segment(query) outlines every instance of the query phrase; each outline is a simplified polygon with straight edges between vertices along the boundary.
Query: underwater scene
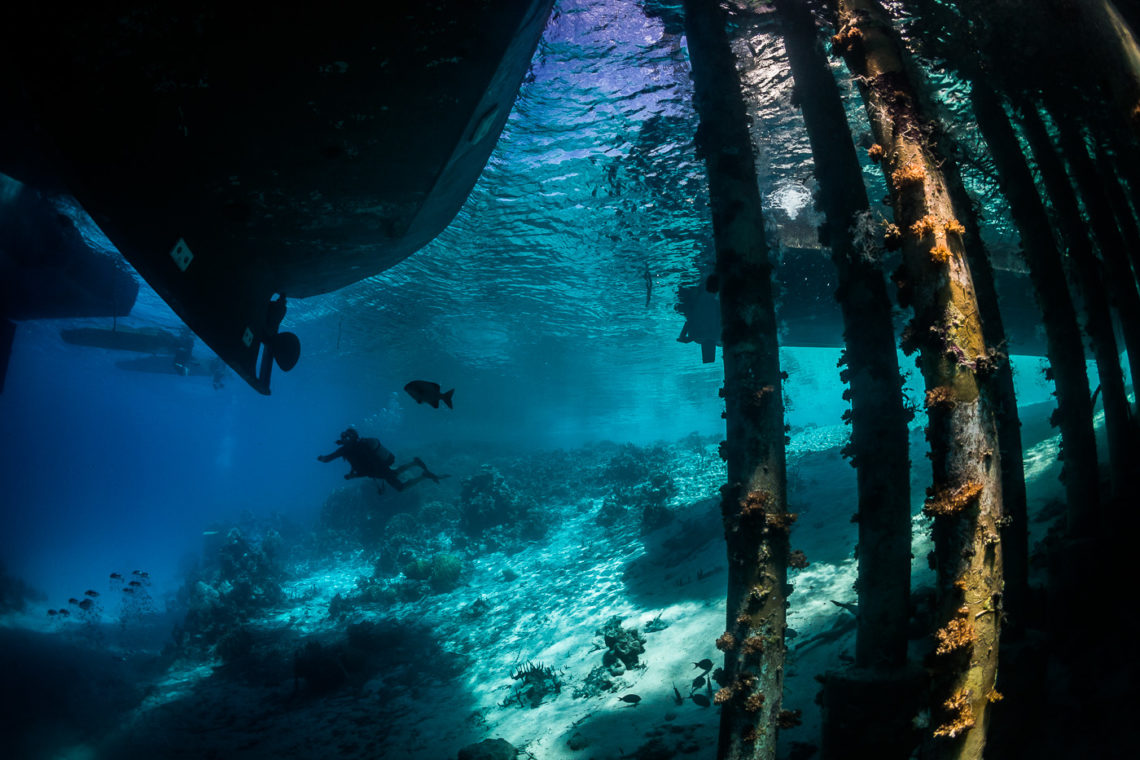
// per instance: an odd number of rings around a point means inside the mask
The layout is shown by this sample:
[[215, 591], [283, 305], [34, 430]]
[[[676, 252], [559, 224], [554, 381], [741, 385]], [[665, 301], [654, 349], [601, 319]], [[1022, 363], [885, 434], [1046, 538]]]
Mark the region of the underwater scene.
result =
[[271, 758], [569, 760], [1134, 757], [1129, 721], [1140, 675], [1134, 642], [1140, 607], [1130, 598], [1140, 425], [1132, 380], [1140, 363], [1140, 3], [1129, 0], [774, 0], [508, 0], [492, 3], [398, 1], [374, 9], [180, 8], [134, 2], [59, 16], [35, 7], [2, 12], [0, 163], [0, 757], [16, 759]]

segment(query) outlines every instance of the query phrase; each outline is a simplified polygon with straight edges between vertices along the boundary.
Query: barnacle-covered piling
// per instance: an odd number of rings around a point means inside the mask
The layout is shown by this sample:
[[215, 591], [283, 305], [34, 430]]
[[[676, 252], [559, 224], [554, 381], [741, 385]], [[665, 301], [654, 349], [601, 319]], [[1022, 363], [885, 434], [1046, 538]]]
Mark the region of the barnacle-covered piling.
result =
[[842, 51], [847, 64], [857, 78], [876, 143], [883, 148], [882, 162], [897, 226], [904, 231], [902, 267], [896, 274], [901, 300], [915, 311], [909, 330], [911, 347], [919, 350], [919, 364], [927, 388], [940, 402], [928, 408], [928, 433], [935, 494], [969, 494], [956, 513], [937, 518], [934, 527], [940, 606], [948, 619], [965, 602], [977, 638], [966, 656], [938, 663], [934, 684], [935, 700], [944, 703], [964, 694], [971, 720], [961, 721], [950, 740], [939, 734], [929, 746], [931, 757], [980, 758], [984, 749], [988, 702], [984, 696], [995, 686], [999, 614], [978, 614], [1002, 585], [1002, 545], [987, 543], [985, 536], [996, 535], [1001, 519], [1000, 458], [994, 416], [981, 392], [980, 370], [989, 354], [984, 338], [977, 298], [961, 234], [944, 220], [958, 219], [936, 149], [930, 140], [935, 131], [923, 114], [886, 14], [876, 0], [839, 0], [840, 33], [857, 39]]
[[[721, 708], [719, 759], [774, 758], [783, 684], [786, 583], [788, 545], [783, 406], [771, 272], [745, 106], [721, 7], [701, 0], [685, 0], [685, 23], [693, 74], [696, 109], [700, 117], [697, 148], [706, 158], [721, 304], [727, 438], [722, 448], [729, 484], [721, 491], [728, 555], [727, 631], [720, 641], [729, 685], [716, 696]], [[758, 637], [763, 646], [734, 646]]]

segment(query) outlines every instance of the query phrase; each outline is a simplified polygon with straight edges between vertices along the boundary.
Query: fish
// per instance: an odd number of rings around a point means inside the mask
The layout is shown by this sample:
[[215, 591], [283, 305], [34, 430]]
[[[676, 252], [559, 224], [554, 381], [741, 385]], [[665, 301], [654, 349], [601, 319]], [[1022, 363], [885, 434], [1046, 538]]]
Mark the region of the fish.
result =
[[59, 609], [58, 611], [57, 609], [57, 614], [62, 616], [67, 617], [70, 615], [69, 611], [65, 609]]
[[143, 584], [141, 582], [136, 580], [131, 580], [128, 585], [132, 587], [139, 587]]
[[702, 707], [709, 707], [711, 703], [708, 697], [702, 694], [694, 694], [690, 697], [695, 703]]
[[674, 700], [677, 705], [682, 705], [684, 700], [678, 689], [676, 687], [674, 683], [673, 686], [675, 695]]
[[695, 663], [694, 661], [693, 666], [699, 668], [707, 672], [712, 669], [713, 665], [712, 661], [707, 658]]
[[95, 605], [91, 599], [85, 599], [77, 605], [83, 610], [88, 611]]
[[85, 596], [92, 597], [98, 597], [99, 595], [97, 591], [92, 590], [89, 590], [85, 591]]
[[53, 609], [49, 609], [46, 613], [50, 616], [54, 616], [58, 614], [57, 610]]
[[634, 694], [629, 694], [624, 696], [620, 697], [620, 700], [629, 704], [634, 705], [638, 704], [641, 700], [641, 696]]
[[134, 570], [131, 574], [143, 578], [148, 578], [150, 573], [138, 570]]
[[692, 689], [697, 689], [705, 685], [705, 676], [699, 676], [693, 680], [692, 685]]
[[449, 409], [453, 409], [452, 398], [455, 388], [441, 394], [441, 387], [438, 383], [422, 380], [414, 380], [405, 385], [404, 390], [419, 404], [428, 403], [434, 408], [438, 408], [441, 399]]
[[79, 600], [75, 598], [69, 598], [68, 603], [73, 605], [77, 605], [80, 604]]
[[133, 594], [135, 592], [135, 588], [133, 587], [125, 587], [121, 590], [125, 593], [129, 593]]
[[110, 575], [110, 579], [113, 580], [120, 580], [124, 579], [122, 575], [118, 573], [112, 572]]

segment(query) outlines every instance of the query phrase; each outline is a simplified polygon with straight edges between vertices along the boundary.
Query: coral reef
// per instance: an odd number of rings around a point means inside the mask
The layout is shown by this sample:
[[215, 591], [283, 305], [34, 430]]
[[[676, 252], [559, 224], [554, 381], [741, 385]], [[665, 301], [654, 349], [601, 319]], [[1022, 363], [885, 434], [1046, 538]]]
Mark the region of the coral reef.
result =
[[622, 620], [618, 615], [609, 619], [603, 628], [595, 632], [603, 638], [606, 649], [603, 659], [603, 664], [613, 676], [621, 676], [626, 670], [639, 666], [639, 655], [645, 652], [645, 638], [635, 629], [624, 629], [621, 624]]
[[592, 668], [588, 674], [575, 688], [573, 695], [574, 699], [591, 698], [603, 693], [615, 690], [618, 686], [608, 668], [604, 665]]
[[458, 586], [462, 568], [462, 560], [454, 554], [441, 553], [434, 556], [431, 562], [431, 570], [428, 580], [433, 590], [440, 593], [450, 591]]
[[539, 538], [545, 534], [547, 526], [532, 505], [524, 501], [517, 490], [511, 486], [496, 468], [484, 464], [475, 475], [463, 481], [460, 494], [461, 529], [467, 535], [481, 540], [493, 546], [508, 548], [520, 542]]
[[511, 678], [517, 682], [512, 689], [510, 694], [501, 706], [516, 704], [521, 707], [536, 708], [547, 696], [560, 694], [562, 685], [559, 675], [551, 667], [540, 663], [527, 662], [511, 674]]
[[[597, 482], [608, 488], [596, 520], [603, 527], [619, 526], [636, 516], [642, 535], [670, 524], [675, 516], [668, 503], [677, 494], [677, 487], [668, 472], [671, 451], [661, 446], [645, 447], [625, 445], [601, 469]], [[700, 446], [697, 438], [693, 445]]]
[[222, 635], [246, 622], [255, 612], [285, 602], [281, 585], [284, 575], [283, 567], [274, 559], [280, 553], [276, 538], [270, 538], [267, 551], [266, 538], [256, 542], [248, 540], [237, 528], [229, 530], [213, 557], [208, 557], [197, 575], [191, 576], [179, 594], [188, 609], [185, 621], [175, 634], [176, 643], [186, 646], [206, 646], [217, 642]]
[[363, 479], [334, 491], [325, 501], [320, 513], [320, 527], [318, 538], [320, 548], [326, 552], [346, 551], [361, 547], [372, 550], [378, 547], [385, 535], [385, 529], [393, 515], [405, 512], [412, 512], [419, 508], [421, 493], [414, 489], [398, 493], [389, 489], [382, 494], [371, 480]]

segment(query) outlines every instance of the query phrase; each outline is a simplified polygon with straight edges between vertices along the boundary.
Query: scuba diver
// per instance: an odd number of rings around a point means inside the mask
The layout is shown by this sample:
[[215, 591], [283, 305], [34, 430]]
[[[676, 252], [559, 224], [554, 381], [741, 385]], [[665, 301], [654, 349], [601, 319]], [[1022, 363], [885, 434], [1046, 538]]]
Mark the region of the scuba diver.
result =
[[[361, 438], [355, 429], [347, 428], [336, 442], [339, 448], [331, 454], [317, 456], [319, 461], [327, 463], [341, 456], [351, 465], [350, 472], [345, 475], [345, 479], [368, 477], [383, 480], [399, 492], [427, 479], [437, 483], [449, 476], [432, 474], [418, 456], [411, 461], [392, 470], [391, 466], [395, 460], [395, 455], [389, 451], [375, 438]], [[401, 481], [399, 475], [414, 465], [422, 469], [422, 474], [407, 481]]]

